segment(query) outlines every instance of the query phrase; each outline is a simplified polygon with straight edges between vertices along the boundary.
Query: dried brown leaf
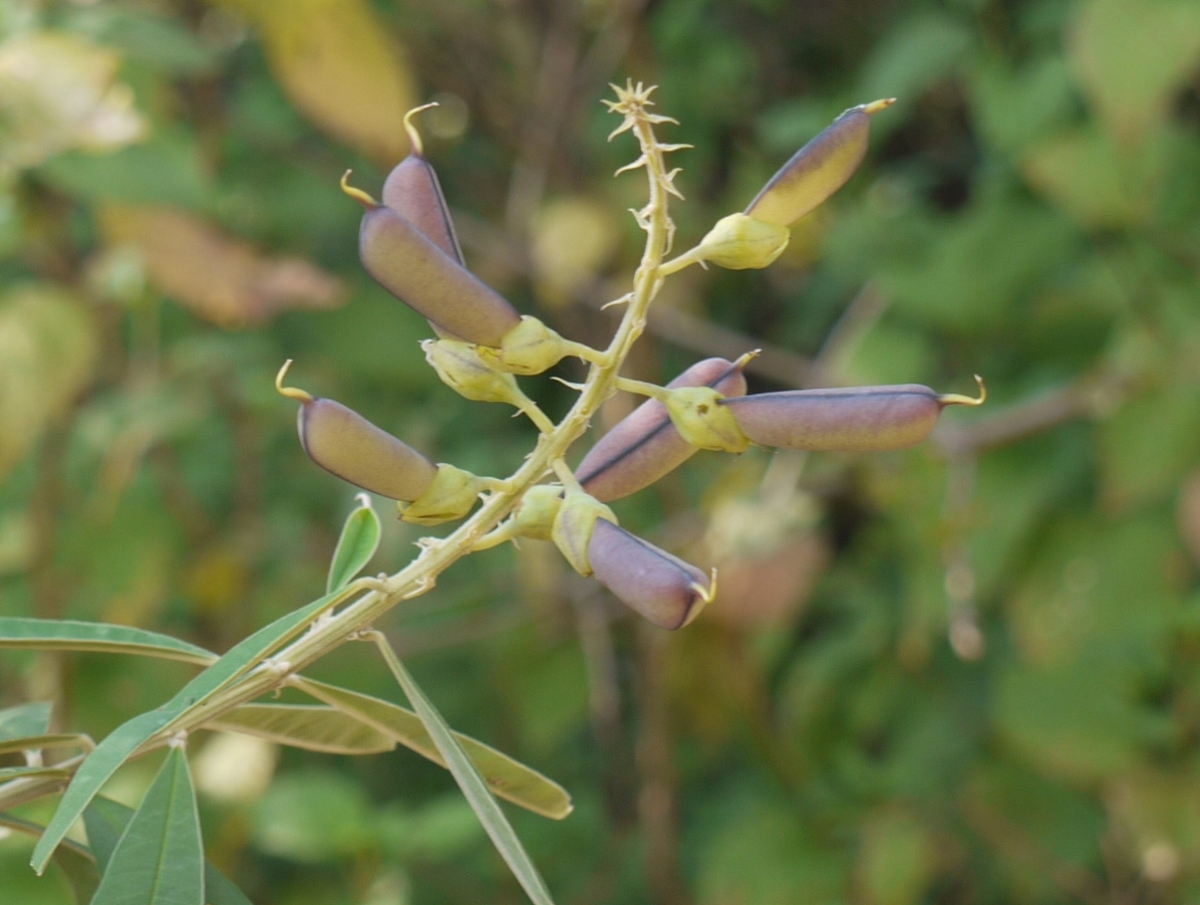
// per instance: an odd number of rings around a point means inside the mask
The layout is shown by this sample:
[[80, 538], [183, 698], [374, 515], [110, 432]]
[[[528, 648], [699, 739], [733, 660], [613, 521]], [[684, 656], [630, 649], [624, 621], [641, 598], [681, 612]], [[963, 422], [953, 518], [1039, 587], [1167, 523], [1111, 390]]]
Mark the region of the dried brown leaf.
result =
[[345, 290], [338, 279], [298, 257], [267, 257], [250, 244], [227, 235], [199, 217], [173, 208], [108, 205], [101, 210], [101, 225], [108, 244], [134, 246], [142, 257], [148, 279], [155, 287], [209, 321], [231, 329], [262, 324], [281, 312], [296, 309], [326, 309], [344, 302]]

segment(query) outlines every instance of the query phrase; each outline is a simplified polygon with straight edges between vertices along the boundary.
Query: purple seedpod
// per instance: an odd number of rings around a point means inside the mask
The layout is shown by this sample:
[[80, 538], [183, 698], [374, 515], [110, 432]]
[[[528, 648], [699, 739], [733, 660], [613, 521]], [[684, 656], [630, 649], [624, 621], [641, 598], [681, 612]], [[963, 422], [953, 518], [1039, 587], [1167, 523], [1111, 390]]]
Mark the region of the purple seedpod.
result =
[[395, 500], [410, 501], [417, 499], [430, 486], [438, 467], [423, 455], [340, 403], [329, 399], [310, 397], [302, 402], [298, 415], [299, 437], [304, 450], [315, 463], [340, 478], [363, 489]]
[[[652, 484], [690, 458], [698, 450], [682, 438], [672, 423], [665, 406], [656, 400], [648, 400], [623, 419], [594, 445], [576, 469], [576, 475], [589, 494], [602, 501], [611, 501], [625, 497]], [[694, 364], [669, 383], [667, 388], [709, 386], [728, 397], [741, 396], [747, 391], [741, 364], [721, 358], [710, 358]]]
[[386, 206], [379, 205], [365, 210], [360, 229], [359, 250], [362, 264], [376, 281], [419, 313], [459, 338], [480, 345], [498, 347], [505, 334], [520, 323], [520, 316], [508, 302], [443, 251], [408, 220]]
[[982, 401], [954, 395], [940, 395], [925, 385], [901, 385], [803, 390], [760, 394], [722, 401], [750, 441], [763, 446], [807, 450], [846, 451], [872, 451], [902, 449], [919, 443], [930, 435], [943, 408], [951, 404], [973, 405]]
[[461, 265], [464, 261], [461, 249], [435, 170], [421, 154], [415, 150], [391, 171], [384, 184], [382, 191], [383, 204], [403, 216], [446, 254]]
[[893, 104], [893, 98], [851, 108], [842, 113], [834, 122], [805, 145], [776, 173], [745, 210], [745, 214], [756, 219], [786, 227], [814, 209], [845, 184], [861, 163], [867, 150], [871, 115]]
[[688, 624], [710, 599], [710, 578], [697, 568], [637, 537], [604, 519], [597, 519], [588, 546], [588, 557], [594, 576], [625, 604], [659, 627], [670, 630], [678, 629]]

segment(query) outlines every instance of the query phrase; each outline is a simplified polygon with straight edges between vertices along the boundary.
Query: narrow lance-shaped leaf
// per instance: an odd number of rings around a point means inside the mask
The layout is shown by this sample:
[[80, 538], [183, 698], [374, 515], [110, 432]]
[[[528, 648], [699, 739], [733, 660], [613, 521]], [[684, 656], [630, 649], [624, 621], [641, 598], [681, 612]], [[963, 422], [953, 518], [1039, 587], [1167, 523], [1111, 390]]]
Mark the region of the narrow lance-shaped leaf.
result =
[[[553, 819], [563, 819], [572, 812], [570, 795], [559, 785], [542, 774], [487, 745], [466, 735], [454, 733], [458, 740], [483, 775], [489, 787], [495, 794], [531, 811]], [[391, 702], [300, 676], [293, 680], [295, 687], [349, 714], [395, 739], [410, 749], [444, 767], [445, 762], [421, 720], [415, 713]]]
[[11, 779], [33, 777], [58, 777], [65, 779], [71, 775], [69, 770], [55, 766], [15, 766], [11, 767], [0, 768], [0, 782], [5, 782]]
[[266, 739], [277, 743], [325, 753], [360, 755], [392, 751], [397, 744], [393, 737], [333, 707], [322, 706], [275, 704], [245, 704], [205, 724], [204, 728], [243, 733]]
[[[101, 623], [16, 617], [0, 617], [0, 649], [7, 648], [13, 649], [70, 650], [142, 655], [207, 665], [217, 659], [216, 655], [200, 647], [166, 635], [137, 628]], [[0, 728], [3, 724], [3, 712], [0, 712]]]
[[94, 746], [92, 740], [87, 735], [75, 733], [41, 735], [28, 736], [0, 741], [0, 755], [33, 750], [37, 751], [49, 749], [70, 748], [77, 748], [91, 751]]
[[360, 505], [347, 517], [334, 553], [327, 582], [327, 594], [345, 586], [361, 571], [373, 556], [379, 545], [381, 537], [381, 523], [367, 496], [363, 494], [358, 497]]
[[537, 905], [554, 905], [543, 880], [484, 780], [446, 722], [381, 636], [380, 651], [421, 719], [463, 793], [499, 852], [531, 900]]
[[181, 748], [172, 748], [160, 771], [124, 830], [111, 854], [92, 905], [205, 905], [204, 884], [204, 857], [196, 798], [185, 755]]
[[[100, 870], [105, 870], [121, 836], [134, 814], [134, 810], [109, 798], [98, 796], [85, 811], [83, 817], [90, 847]], [[204, 886], [206, 905], [253, 905], [237, 886], [206, 859], [204, 869]]]
[[53, 851], [99, 790], [133, 752], [149, 739], [187, 711], [190, 707], [238, 678], [302, 629], [309, 621], [355, 592], [352, 586], [321, 598], [271, 623], [242, 641], [190, 682], [163, 706], [133, 718], [110, 733], [82, 763], [62, 797], [45, 833], [35, 847], [30, 863], [38, 873], [44, 871]]

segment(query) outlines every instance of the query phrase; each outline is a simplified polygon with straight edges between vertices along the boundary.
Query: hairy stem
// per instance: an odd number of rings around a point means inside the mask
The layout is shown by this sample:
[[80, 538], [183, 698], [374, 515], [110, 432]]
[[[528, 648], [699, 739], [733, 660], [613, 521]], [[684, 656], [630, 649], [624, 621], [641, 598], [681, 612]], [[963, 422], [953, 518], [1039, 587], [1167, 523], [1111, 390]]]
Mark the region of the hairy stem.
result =
[[308, 632], [249, 673], [243, 681], [199, 702], [149, 740], [139, 751], [161, 744], [165, 738], [180, 731], [194, 729], [241, 704], [284, 686], [289, 674], [301, 670], [368, 627], [400, 602], [431, 590], [442, 571], [475, 549], [478, 543], [515, 509], [525, 492], [545, 475], [587, 428], [593, 416], [615, 390], [618, 371], [645, 328], [647, 311], [663, 282], [661, 267], [673, 228], [667, 209], [672, 175], [665, 169], [663, 151], [653, 131], [653, 123], [668, 121], [647, 111], [650, 93], [639, 86], [618, 90], [618, 102], [611, 107], [626, 117], [618, 132], [631, 130], [638, 141], [649, 184], [649, 203], [637, 216], [648, 237], [624, 315], [607, 349], [592, 362], [578, 399], [561, 421], [543, 434], [527, 461], [498, 489], [486, 497], [480, 509], [445, 539], [426, 541], [420, 555], [400, 572], [381, 578], [376, 586], [335, 614], [313, 624]]

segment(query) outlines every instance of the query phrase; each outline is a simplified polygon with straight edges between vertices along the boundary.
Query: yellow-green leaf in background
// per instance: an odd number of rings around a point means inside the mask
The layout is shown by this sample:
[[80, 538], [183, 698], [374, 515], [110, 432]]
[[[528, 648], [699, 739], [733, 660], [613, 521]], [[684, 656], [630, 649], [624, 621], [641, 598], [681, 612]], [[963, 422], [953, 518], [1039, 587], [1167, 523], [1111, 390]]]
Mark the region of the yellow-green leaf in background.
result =
[[67, 409], [91, 379], [96, 361], [97, 343], [93, 321], [80, 302], [64, 291], [46, 284], [26, 284], [0, 297], [0, 423], [5, 427], [0, 433], [0, 477], [6, 473], [26, 454], [46, 428]]
[[261, 35], [272, 72], [293, 104], [324, 132], [389, 164], [406, 152], [407, 142], [402, 116], [417, 103], [417, 90], [401, 48], [365, 0], [213, 0], [247, 17]]
[[133, 106], [134, 95], [127, 85], [115, 81], [120, 58], [114, 52], [74, 36], [49, 32], [34, 32], [11, 38], [0, 45], [0, 168], [35, 166], [57, 153], [74, 148], [101, 150], [119, 147], [139, 138], [144, 130], [144, 122]]
[[1079, 12], [1068, 42], [1068, 53], [1073, 68], [1112, 136], [1124, 145], [1137, 144], [1142, 137], [1158, 129], [1169, 114], [1172, 94], [1185, 84], [1200, 63], [1200, 5], [1193, 0], [1094, 0], [1076, 5]]
[[913, 905], [922, 901], [936, 874], [937, 846], [931, 835], [913, 816], [893, 808], [869, 816], [864, 826], [862, 842], [855, 871], [857, 884], [862, 900], [870, 905]]
[[1087, 130], [1058, 135], [1030, 150], [1022, 162], [1023, 172], [1033, 187], [1080, 225], [1100, 229], [1136, 226], [1147, 221], [1156, 200], [1156, 189], [1162, 178], [1165, 146], [1159, 141], [1146, 152], [1123, 153], [1109, 136], [1096, 130]]

